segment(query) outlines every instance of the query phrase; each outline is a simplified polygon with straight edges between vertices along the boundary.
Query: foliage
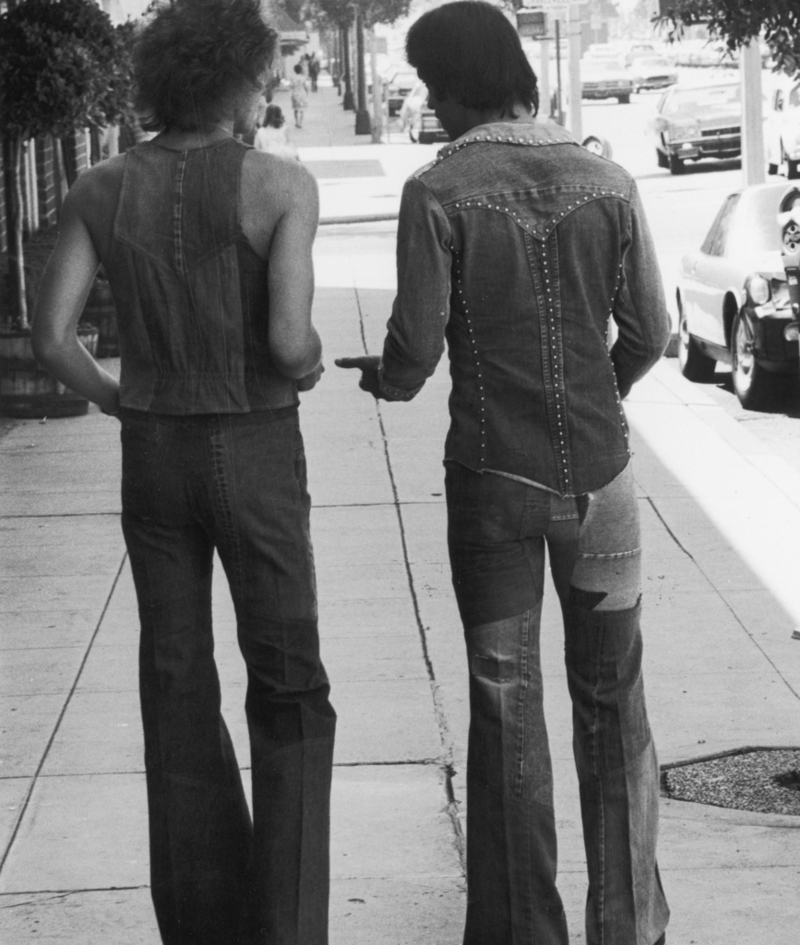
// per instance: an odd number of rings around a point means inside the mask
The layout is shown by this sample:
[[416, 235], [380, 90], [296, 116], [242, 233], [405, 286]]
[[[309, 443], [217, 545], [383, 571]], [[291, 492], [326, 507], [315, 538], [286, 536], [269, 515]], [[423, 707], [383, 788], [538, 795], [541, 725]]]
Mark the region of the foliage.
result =
[[313, 0], [313, 7], [330, 21], [339, 26], [346, 27], [352, 23], [354, 13], [357, 7], [362, 14], [365, 26], [369, 27], [378, 23], [391, 23], [408, 14], [412, 0]]
[[793, 74], [800, 69], [800, 4], [795, 0], [699, 0], [660, 0], [660, 14], [657, 20], [670, 26], [670, 38], [678, 38], [684, 27], [702, 23], [706, 26], [710, 35], [724, 40], [731, 51], [761, 37], [771, 49], [777, 68]]
[[104, 125], [118, 120], [127, 108], [131, 83], [130, 46], [132, 27], [128, 24], [114, 28], [108, 16], [91, 0], [26, 0], [0, 15], [0, 124], [6, 132], [22, 140], [48, 133], [60, 136], [77, 127]]
[[9, 259], [13, 271], [11, 323], [23, 328], [28, 326], [23, 243], [23, 208], [21, 159], [23, 142], [34, 137], [50, 134], [58, 138], [83, 127], [107, 125], [123, 117], [128, 110], [132, 75], [130, 51], [133, 27], [129, 25], [114, 28], [109, 17], [91, 0], [25, 0], [0, 12], [0, 126], [6, 139], [10, 162], [6, 169], [11, 200], [8, 208], [9, 240]]

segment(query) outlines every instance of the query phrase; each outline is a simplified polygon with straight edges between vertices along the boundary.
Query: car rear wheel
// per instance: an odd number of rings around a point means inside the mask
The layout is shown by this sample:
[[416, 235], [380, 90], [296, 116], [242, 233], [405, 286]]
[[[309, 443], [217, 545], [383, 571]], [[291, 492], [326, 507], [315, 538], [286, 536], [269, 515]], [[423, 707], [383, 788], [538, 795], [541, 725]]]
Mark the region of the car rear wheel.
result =
[[737, 398], [745, 409], [754, 410], [763, 409], [774, 394], [772, 387], [772, 377], [757, 363], [753, 349], [753, 333], [746, 316], [740, 311], [735, 317], [731, 333], [732, 382]]
[[670, 152], [668, 160], [669, 160], [669, 170], [672, 175], [679, 175], [684, 173], [685, 167], [684, 161], [675, 154]]
[[690, 381], [701, 383], [708, 383], [714, 381], [716, 361], [704, 353], [689, 332], [687, 319], [679, 300], [678, 356], [680, 369], [683, 376]]
[[626, 94], [617, 96], [619, 104], [630, 104], [630, 97], [631, 99], [630, 93]]
[[611, 146], [607, 140], [597, 135], [588, 135], [582, 142], [582, 146], [591, 152], [602, 157], [611, 158], [612, 152]]

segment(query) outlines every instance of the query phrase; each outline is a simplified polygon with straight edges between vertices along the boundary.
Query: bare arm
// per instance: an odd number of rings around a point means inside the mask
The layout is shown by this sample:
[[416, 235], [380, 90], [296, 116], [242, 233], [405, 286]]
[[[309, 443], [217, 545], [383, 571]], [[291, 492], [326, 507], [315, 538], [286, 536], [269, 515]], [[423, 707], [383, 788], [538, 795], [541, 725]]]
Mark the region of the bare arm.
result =
[[88, 180], [81, 178], [70, 191], [63, 206], [58, 240], [44, 273], [32, 327], [32, 343], [34, 354], [41, 365], [67, 386], [97, 404], [107, 413], [116, 413], [119, 406], [119, 385], [116, 379], [100, 367], [77, 338], [76, 328], [99, 263], [98, 255], [82, 213], [85, 208]]
[[292, 189], [282, 214], [277, 222], [269, 251], [269, 341], [271, 354], [277, 367], [285, 376], [300, 380], [319, 372], [322, 352], [320, 339], [310, 320], [314, 289], [312, 248], [318, 222], [319, 208], [317, 185], [308, 172], [297, 164], [292, 170]]

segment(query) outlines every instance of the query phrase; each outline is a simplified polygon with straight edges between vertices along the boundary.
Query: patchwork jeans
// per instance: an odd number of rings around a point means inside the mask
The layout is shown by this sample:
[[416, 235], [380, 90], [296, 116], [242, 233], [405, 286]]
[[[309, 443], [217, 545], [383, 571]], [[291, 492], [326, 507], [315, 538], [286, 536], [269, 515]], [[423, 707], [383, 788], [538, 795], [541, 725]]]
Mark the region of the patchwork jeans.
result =
[[[335, 714], [329, 702], [329, 685], [319, 654], [316, 597], [304, 455], [296, 407], [278, 411], [240, 415], [169, 417], [122, 410], [123, 475], [122, 480], [123, 528], [137, 593], [140, 618], [140, 686], [149, 813], [151, 891], [162, 940], [169, 945], [326, 945], [329, 885], [329, 807]], [[215, 548], [223, 564], [236, 611], [238, 641], [247, 669], [246, 711], [252, 771], [252, 818], [247, 804], [231, 739], [220, 711], [220, 686], [214, 656], [211, 601], [212, 567]]]
[[564, 619], [566, 669], [573, 714], [573, 750], [577, 769], [589, 884], [585, 921], [587, 945], [653, 945], [664, 931], [669, 915], [656, 864], [659, 787], [659, 770], [646, 712], [641, 666], [640, 599], [640, 530], [631, 466], [598, 492], [567, 499], [496, 474], [478, 474], [456, 463], [447, 463], [448, 539], [454, 586], [465, 631], [470, 678], [470, 720], [467, 773], [467, 864], [468, 900], [464, 945], [567, 945], [568, 935], [562, 902], [556, 887], [557, 855], [552, 774], [544, 712], [539, 638], [546, 544]]

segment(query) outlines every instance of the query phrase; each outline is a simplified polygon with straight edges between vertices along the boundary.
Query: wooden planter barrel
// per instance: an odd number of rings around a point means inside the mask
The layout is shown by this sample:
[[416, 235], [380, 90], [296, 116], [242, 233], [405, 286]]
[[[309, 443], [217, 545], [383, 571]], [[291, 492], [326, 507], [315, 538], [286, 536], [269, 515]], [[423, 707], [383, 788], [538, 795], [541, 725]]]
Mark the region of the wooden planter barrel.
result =
[[[67, 388], [39, 366], [33, 355], [29, 330], [0, 328], [0, 413], [8, 417], [35, 419], [66, 417], [87, 414], [89, 401]], [[78, 338], [92, 355], [96, 355], [98, 340], [98, 331], [95, 326], [79, 325]]]
[[94, 325], [98, 330], [99, 334], [96, 357], [119, 357], [119, 338], [117, 326], [117, 316], [112, 294], [108, 282], [104, 279], [96, 278], [94, 282], [81, 317], [81, 324]]

